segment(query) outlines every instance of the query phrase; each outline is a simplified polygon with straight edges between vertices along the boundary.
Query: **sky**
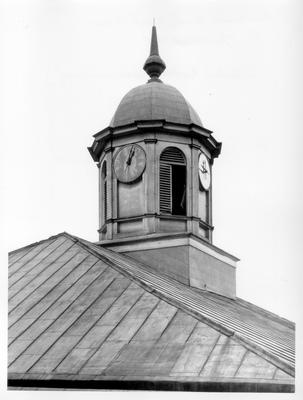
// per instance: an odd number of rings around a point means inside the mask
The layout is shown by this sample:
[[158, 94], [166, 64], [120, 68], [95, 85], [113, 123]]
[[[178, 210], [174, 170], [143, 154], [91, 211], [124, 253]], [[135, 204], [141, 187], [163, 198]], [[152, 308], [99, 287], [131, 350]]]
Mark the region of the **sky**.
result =
[[179, 89], [199, 114], [205, 127], [213, 131], [214, 138], [223, 143], [222, 153], [213, 166], [213, 198], [214, 244], [240, 258], [237, 273], [237, 296], [294, 321], [299, 321], [302, 297], [298, 282], [302, 280], [301, 262], [303, 181], [302, 148], [302, 2], [298, 0], [107, 0], [63, 0], [1, 1], [1, 33], [2, 61], [0, 66], [2, 123], [4, 144], [1, 148], [1, 230], [4, 238], [2, 242], [5, 251], [15, 249], [63, 231], [94, 241], [98, 240], [98, 189], [97, 168], [86, 149], [93, 141], [92, 135], [107, 126], [123, 96], [132, 88], [146, 82], [148, 77], [141, 67], [148, 55], [152, 22], [156, 21], [160, 54], [168, 67], [160, 78]]

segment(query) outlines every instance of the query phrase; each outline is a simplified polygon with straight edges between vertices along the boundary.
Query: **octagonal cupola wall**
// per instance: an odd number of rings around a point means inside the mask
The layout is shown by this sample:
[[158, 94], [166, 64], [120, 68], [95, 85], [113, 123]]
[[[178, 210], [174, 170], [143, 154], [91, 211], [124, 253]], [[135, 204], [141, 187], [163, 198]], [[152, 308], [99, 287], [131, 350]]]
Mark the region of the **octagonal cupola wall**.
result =
[[[214, 158], [220, 154], [221, 145], [203, 125], [198, 114], [179, 91], [175, 88], [162, 82], [159, 78], [166, 66], [159, 54], [156, 27], [153, 25], [150, 53], [143, 67], [150, 78], [148, 82], [129, 91], [122, 99], [108, 127], [94, 135], [94, 141], [89, 150], [92, 157], [99, 167], [99, 243], [115, 250], [125, 252], [157, 269], [170, 275], [182, 282], [206, 289], [210, 287], [215, 291], [218, 284], [216, 277], [212, 283], [206, 276], [204, 280], [199, 275], [190, 273], [190, 259], [196, 256], [195, 251], [207, 250], [203, 257], [210, 258], [215, 249], [212, 243], [212, 169]], [[219, 270], [225, 262], [234, 270], [236, 258], [222, 251], [214, 263], [220, 262]], [[235, 294], [233, 279], [225, 279], [226, 283], [222, 293]], [[198, 260], [191, 269], [197, 269]]]

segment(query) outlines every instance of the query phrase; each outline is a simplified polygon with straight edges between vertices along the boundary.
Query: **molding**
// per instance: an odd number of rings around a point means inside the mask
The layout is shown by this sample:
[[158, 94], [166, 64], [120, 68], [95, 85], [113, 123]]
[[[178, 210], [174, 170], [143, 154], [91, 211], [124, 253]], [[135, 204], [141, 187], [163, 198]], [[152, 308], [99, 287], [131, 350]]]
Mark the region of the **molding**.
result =
[[173, 215], [168, 214], [148, 213], [144, 213], [146, 214], [142, 214], [135, 216], [126, 217], [110, 218], [106, 220], [106, 224], [111, 223], [126, 221], [130, 221], [144, 218], [148, 218], [153, 217], [164, 220], [175, 220], [192, 221], [196, 221], [200, 223], [202, 227], [213, 231], [214, 227], [203, 221], [198, 217], [193, 216]]
[[104, 233], [105, 230], [106, 232], [107, 225], [106, 227], [106, 223], [105, 223], [96, 231], [99, 233]]
[[162, 120], [149, 120], [151, 121], [145, 120], [141, 120], [143, 121], [138, 120], [134, 121], [134, 125], [140, 129], [160, 128], [162, 128], [163, 127], [165, 123], [165, 119]]
[[113, 128], [114, 127], [108, 127], [93, 135], [94, 141], [92, 146], [88, 148], [92, 158], [96, 161], [103, 150], [107, 141], [115, 137], [129, 135], [137, 133], [146, 134], [146, 132], [161, 134], [159, 133], [166, 133], [190, 137], [198, 139], [209, 150], [213, 157], [218, 157], [221, 150], [221, 143], [216, 141], [216, 140], [212, 135], [212, 131], [200, 126], [193, 124], [188, 125], [175, 123], [164, 120], [142, 120], [126, 125]]
[[189, 146], [191, 148], [198, 149], [196, 150], [201, 150], [201, 145], [193, 144], [195, 143], [190, 143]]
[[114, 241], [103, 241], [96, 243], [119, 252], [129, 252], [147, 250], [152, 250], [182, 246], [190, 246], [223, 262], [236, 269], [236, 264], [239, 260], [235, 257], [218, 248], [195, 237], [191, 237], [190, 235], [179, 237], [175, 233], [169, 236], [165, 235], [164, 237], [149, 237], [147, 236], [139, 238], [137, 237], [122, 241], [118, 239]]
[[106, 135], [112, 133], [113, 129], [114, 128], [108, 127], [107, 127], [102, 130], [93, 135], [93, 137], [97, 139], [101, 136]]
[[158, 139], [154, 138], [146, 138], [145, 140], [144, 138], [144, 143], [157, 143]]
[[200, 243], [195, 240], [191, 238], [189, 238], [189, 245], [219, 260], [226, 263], [235, 268], [236, 268], [236, 261], [230, 259], [230, 258], [219, 253], [218, 252], [215, 248], [213, 249], [204, 245], [203, 243]]
[[212, 231], [214, 230], [214, 226], [210, 225], [206, 222], [200, 219], [200, 218], [196, 218], [198, 219], [194, 219], [199, 221], [199, 226], [204, 229], [207, 229]]
[[144, 215], [138, 215], [140, 216], [129, 217], [111, 218], [107, 219], [105, 223], [106, 225], [112, 223], [122, 222], [129, 221], [129, 222], [134, 221], [142, 221], [142, 219], [146, 216]]
[[144, 216], [144, 218], [156, 218], [157, 216], [157, 214], [155, 213], [145, 213]]

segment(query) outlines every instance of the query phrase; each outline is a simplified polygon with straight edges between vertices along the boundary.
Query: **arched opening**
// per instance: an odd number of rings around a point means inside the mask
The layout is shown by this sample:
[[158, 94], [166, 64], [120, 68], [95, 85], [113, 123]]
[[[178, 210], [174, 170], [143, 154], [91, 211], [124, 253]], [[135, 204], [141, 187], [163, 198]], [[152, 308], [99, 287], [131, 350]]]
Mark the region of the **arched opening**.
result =
[[175, 215], [186, 215], [186, 160], [182, 151], [174, 147], [168, 147], [161, 153], [160, 160], [160, 213]]
[[101, 179], [102, 201], [102, 219], [103, 223], [105, 223], [107, 218], [107, 170], [106, 161], [104, 161], [102, 165], [101, 174]]

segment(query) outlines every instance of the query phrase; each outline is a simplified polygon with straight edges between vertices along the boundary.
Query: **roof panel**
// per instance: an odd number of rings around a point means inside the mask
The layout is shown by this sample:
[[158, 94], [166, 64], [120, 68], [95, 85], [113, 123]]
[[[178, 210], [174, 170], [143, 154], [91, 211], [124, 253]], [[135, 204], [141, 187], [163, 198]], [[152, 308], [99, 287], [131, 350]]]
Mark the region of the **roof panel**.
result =
[[247, 352], [244, 359], [237, 372], [236, 375], [239, 378], [253, 378], [272, 379], [276, 371], [274, 364], [269, 366], [267, 362], [262, 358], [255, 354], [251, 352]]
[[[256, 308], [243, 307], [241, 301], [227, 299], [222, 296], [216, 295], [210, 292], [195, 290], [171, 279], [154, 272], [143, 264], [128, 257], [94, 245], [88, 244], [91, 249], [111, 261], [118, 267], [129, 273], [133, 278], [137, 279], [142, 283], [150, 287], [164, 297], [166, 301], [175, 303], [202, 319], [212, 326], [234, 336], [243, 343], [252, 346], [255, 350], [265, 354], [271, 358], [271, 360], [289, 366], [292, 371], [294, 367], [294, 330], [289, 322], [286, 322], [273, 314], [257, 312]], [[279, 324], [279, 330], [275, 328]]]
[[65, 252], [71, 248], [75, 244], [70, 240], [66, 240], [57, 247], [42, 261], [35, 262], [35, 265], [30, 269], [26, 270], [22, 268], [22, 275], [19, 280], [10, 286], [9, 290], [9, 294], [10, 306], [13, 306], [21, 302], [20, 300], [24, 300], [24, 295], [30, 292], [33, 287], [33, 290], [38, 288], [42, 282], [46, 281], [56, 270], [56, 268], [60, 268], [60, 263], [55, 263]]
[[[20, 269], [24, 270], [25, 266], [29, 263], [44, 250], [45, 250], [50, 246], [57, 240], [55, 239], [50, 239], [50, 240], [39, 243], [35, 246], [31, 246], [27, 252], [28, 249], [25, 249], [24, 254], [21, 258], [19, 258], [15, 261], [11, 262], [10, 260], [9, 265], [9, 279], [12, 278]], [[65, 241], [67, 237], [59, 237], [59, 242]], [[12, 281], [16, 280], [13, 278]]]
[[14, 265], [18, 265], [14, 272], [20, 274], [20, 282], [11, 296], [10, 316], [9, 377], [21, 375], [23, 380], [33, 379], [50, 380], [66, 378], [83, 382], [93, 376], [105, 380], [138, 379], [175, 380], [194, 379], [197, 383], [202, 379], [258, 379], [262, 376], [269, 380], [289, 382], [292, 363], [294, 331], [292, 323], [242, 301], [234, 301], [206, 292], [199, 292], [162, 275], [152, 272], [148, 267], [131, 259], [66, 234], [61, 235], [12, 254]]

